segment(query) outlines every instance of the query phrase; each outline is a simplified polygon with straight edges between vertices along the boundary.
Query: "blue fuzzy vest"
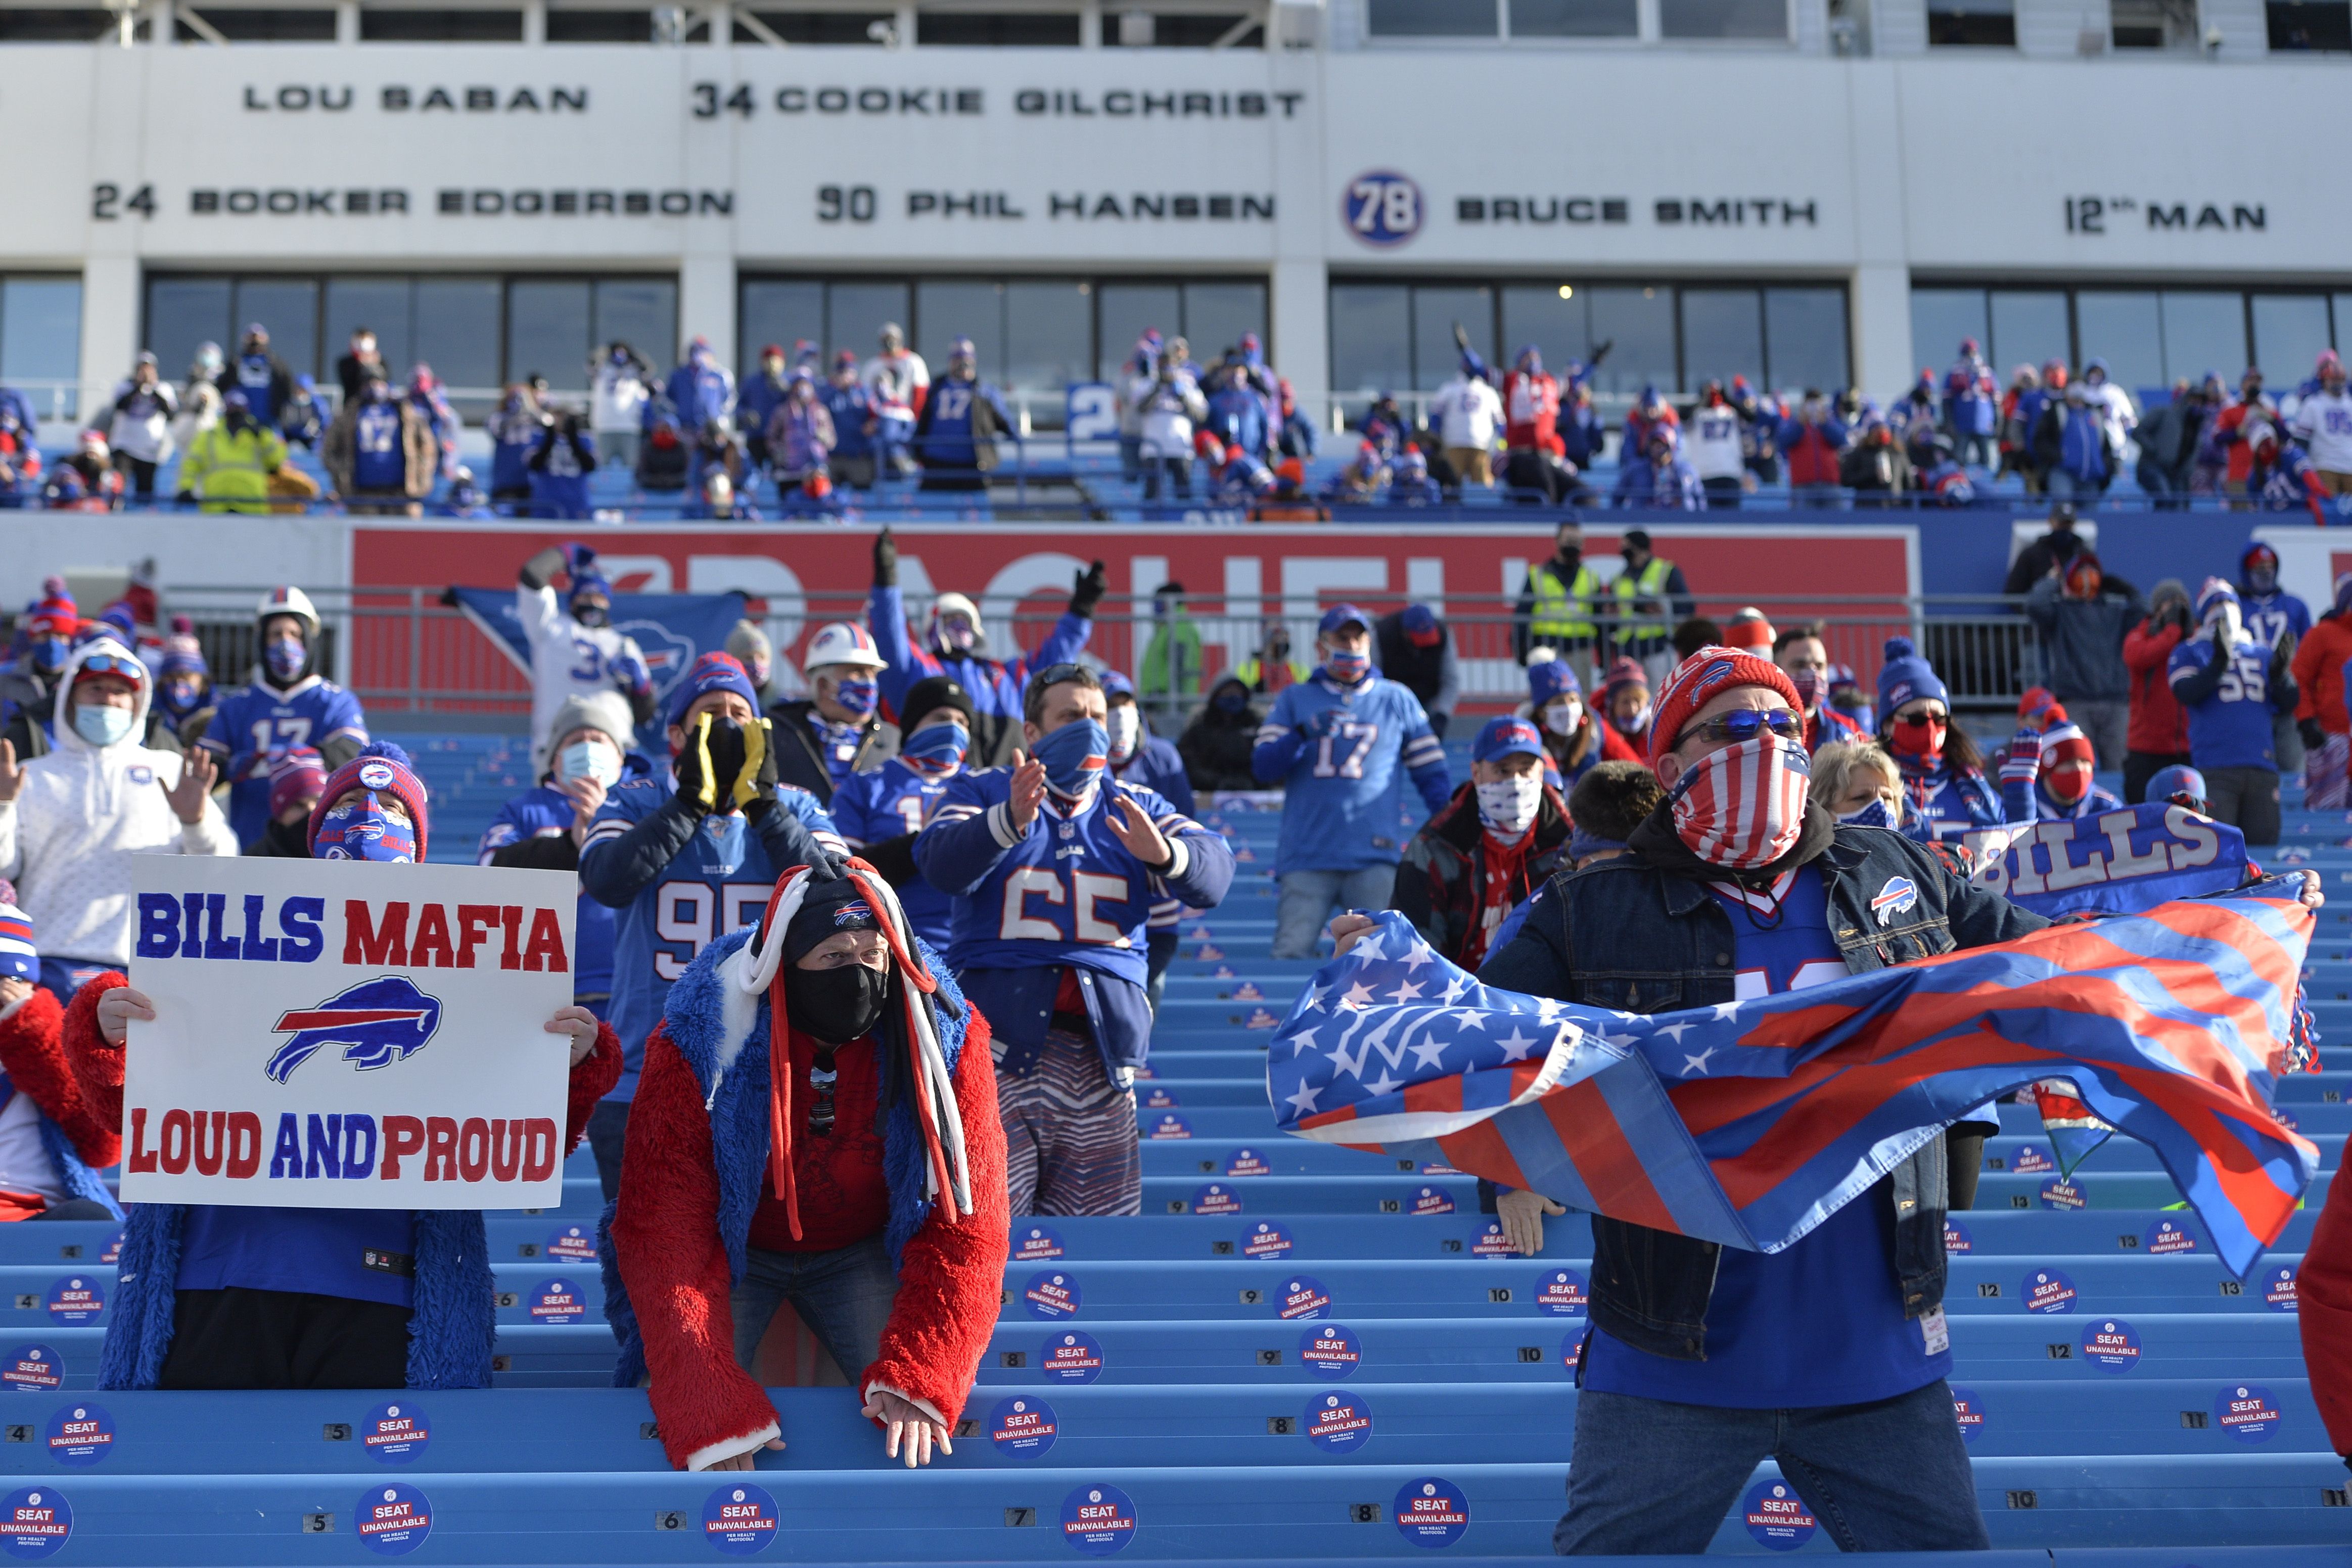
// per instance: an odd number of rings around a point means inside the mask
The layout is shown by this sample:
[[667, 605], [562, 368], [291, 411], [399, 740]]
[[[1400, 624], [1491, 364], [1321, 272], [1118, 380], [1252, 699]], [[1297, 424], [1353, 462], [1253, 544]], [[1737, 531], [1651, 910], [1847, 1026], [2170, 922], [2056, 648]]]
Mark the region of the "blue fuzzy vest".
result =
[[40, 1139], [58, 1180], [69, 1197], [98, 1202], [120, 1220], [124, 1212], [111, 1189], [79, 1157], [66, 1132], [45, 1114], [40, 1114], [37, 1124]]
[[[770, 1009], [763, 994], [748, 1042], [723, 1042], [721, 961], [751, 940], [749, 930], [730, 933], [709, 944], [669, 991], [664, 1016], [669, 1037], [696, 1078], [708, 1105], [719, 1197], [718, 1224], [729, 1259], [730, 1284], [739, 1283], [746, 1271], [749, 1229], [767, 1179], [770, 1152]], [[889, 1110], [885, 1133], [885, 1175], [890, 1201], [885, 1240], [895, 1269], [906, 1243], [928, 1218], [932, 1205], [924, 1196], [926, 1150], [913, 1104], [904, 1098]], [[643, 1338], [622, 1277], [611, 1228], [616, 1205], [607, 1205], [600, 1225], [600, 1253], [606, 1316], [621, 1346], [614, 1386], [637, 1387], [646, 1377]], [[939, 953], [915, 937], [921, 958], [940, 984], [935, 1013], [942, 1054], [950, 1076], [958, 1068], [969, 1017], [969, 1007]], [[727, 1045], [742, 1045], [723, 1074], [718, 1067]]]

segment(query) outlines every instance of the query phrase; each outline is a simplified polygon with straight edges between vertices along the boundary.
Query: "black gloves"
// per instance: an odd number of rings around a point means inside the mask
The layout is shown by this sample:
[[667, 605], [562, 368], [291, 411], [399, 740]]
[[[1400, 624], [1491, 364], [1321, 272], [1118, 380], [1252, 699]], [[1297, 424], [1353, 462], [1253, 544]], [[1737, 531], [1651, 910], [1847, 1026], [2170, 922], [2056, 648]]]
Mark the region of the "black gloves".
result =
[[1097, 560], [1085, 571], [1076, 574], [1068, 607], [1069, 613], [1082, 618], [1091, 618], [1094, 609], [1107, 591], [1106, 571], [1103, 561]]
[[895, 587], [898, 583], [898, 551], [890, 531], [886, 525], [878, 533], [873, 545], [874, 585], [879, 587]]
[[676, 761], [677, 783], [677, 799], [691, 802], [704, 813], [717, 809], [718, 785], [714, 781], [722, 776], [731, 778], [731, 773], [721, 775], [715, 771], [713, 721], [707, 712], [687, 731], [686, 742]]
[[2315, 719], [2307, 718], [2298, 721], [2298, 732], [2306, 750], [2315, 752], [2324, 748], [2328, 739], [2326, 731]]

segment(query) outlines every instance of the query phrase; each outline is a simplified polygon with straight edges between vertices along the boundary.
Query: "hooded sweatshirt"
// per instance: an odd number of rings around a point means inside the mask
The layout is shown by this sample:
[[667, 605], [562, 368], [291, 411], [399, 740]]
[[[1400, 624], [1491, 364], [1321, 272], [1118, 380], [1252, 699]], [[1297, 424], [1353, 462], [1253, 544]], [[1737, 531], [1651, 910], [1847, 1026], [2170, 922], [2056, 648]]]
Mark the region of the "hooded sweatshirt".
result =
[[131, 949], [133, 854], [148, 852], [235, 856], [238, 846], [215, 802], [207, 797], [199, 821], [184, 826], [173, 813], [164, 790], [179, 783], [184, 757], [140, 745], [152, 697], [152, 679], [140, 675], [131, 721], [124, 739], [104, 748], [90, 744], [75, 731], [68, 715], [69, 694], [84, 663], [101, 651], [137, 662], [123, 646], [102, 637], [74, 649], [53, 697], [53, 751], [25, 764], [25, 783], [15, 801], [0, 804], [0, 875], [14, 879], [47, 955], [64, 960], [124, 966]]

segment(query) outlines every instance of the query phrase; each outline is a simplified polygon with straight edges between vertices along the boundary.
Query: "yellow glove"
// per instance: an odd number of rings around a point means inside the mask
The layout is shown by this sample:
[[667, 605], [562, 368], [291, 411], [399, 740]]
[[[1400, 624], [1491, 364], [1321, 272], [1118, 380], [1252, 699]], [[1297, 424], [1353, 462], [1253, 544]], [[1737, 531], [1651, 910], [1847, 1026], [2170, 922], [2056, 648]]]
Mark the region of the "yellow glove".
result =
[[744, 759], [732, 787], [732, 798], [737, 806], [746, 810], [754, 800], [772, 797], [779, 780], [773, 752], [771, 721], [762, 717], [742, 727]]

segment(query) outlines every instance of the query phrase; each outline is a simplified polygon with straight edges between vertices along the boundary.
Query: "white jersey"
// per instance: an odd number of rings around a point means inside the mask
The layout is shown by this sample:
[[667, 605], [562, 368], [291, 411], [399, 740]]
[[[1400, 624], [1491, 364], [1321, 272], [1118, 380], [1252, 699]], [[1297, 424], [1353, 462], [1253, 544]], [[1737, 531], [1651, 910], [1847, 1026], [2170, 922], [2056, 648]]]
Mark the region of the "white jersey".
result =
[[[5, 1108], [0, 1108], [0, 1191], [37, 1194], [55, 1204], [69, 1196], [58, 1176], [41, 1135], [41, 1112], [29, 1095], [19, 1089], [11, 1095]], [[5, 1022], [22, 1004], [23, 999], [0, 1010], [0, 1022]]]
[[152, 687], [142, 679], [126, 739], [98, 747], [82, 739], [68, 719], [68, 695], [81, 664], [93, 652], [120, 646], [102, 639], [77, 648], [58, 685], [54, 711], [54, 750], [24, 764], [25, 778], [16, 798], [0, 805], [0, 876], [12, 879], [45, 955], [122, 967], [131, 958], [135, 853], [236, 856], [238, 846], [216, 802], [207, 797], [198, 822], [184, 826], [174, 815], [164, 791], [179, 783], [184, 759], [179, 753], [149, 750], [134, 738], [143, 734]]
[[1458, 374], [1440, 386], [1429, 405], [1429, 417], [1438, 427], [1443, 447], [1490, 450], [1501, 424], [1503, 412], [1499, 393], [1485, 379]]
[[648, 671], [643, 654], [633, 639], [609, 626], [591, 628], [575, 621], [551, 587], [518, 586], [517, 611], [530, 645], [532, 689], [531, 745], [533, 755], [543, 752], [556, 713], [572, 696], [628, 689], [630, 679], [643, 679]]
[[1694, 411], [1683, 426], [1683, 455], [1702, 479], [1740, 477], [1744, 470], [1741, 422], [1738, 410], [1727, 405], [1717, 406], [1700, 406]]
[[2293, 434], [2304, 443], [2314, 468], [2336, 473], [2352, 473], [2352, 386], [2333, 395], [2320, 389], [2301, 399], [2290, 426]]
[[861, 374], [861, 379], [878, 415], [912, 416], [917, 411], [918, 393], [928, 389], [931, 380], [926, 361], [912, 350], [903, 350], [895, 355], [881, 354], [867, 362]]

